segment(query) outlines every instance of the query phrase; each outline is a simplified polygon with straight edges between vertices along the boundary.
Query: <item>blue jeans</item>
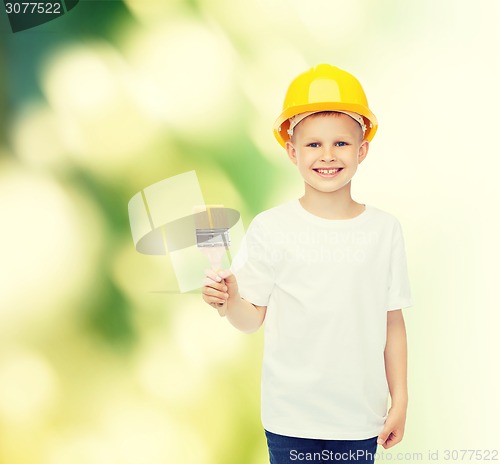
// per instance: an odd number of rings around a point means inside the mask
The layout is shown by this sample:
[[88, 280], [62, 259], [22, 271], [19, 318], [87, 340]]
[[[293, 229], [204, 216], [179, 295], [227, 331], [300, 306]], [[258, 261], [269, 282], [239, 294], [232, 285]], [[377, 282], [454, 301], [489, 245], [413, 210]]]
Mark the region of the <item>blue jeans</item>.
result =
[[270, 464], [311, 463], [339, 463], [337, 462], [356, 464], [373, 464], [377, 446], [377, 435], [372, 438], [360, 440], [331, 440], [299, 438], [280, 435], [265, 430], [269, 452]]

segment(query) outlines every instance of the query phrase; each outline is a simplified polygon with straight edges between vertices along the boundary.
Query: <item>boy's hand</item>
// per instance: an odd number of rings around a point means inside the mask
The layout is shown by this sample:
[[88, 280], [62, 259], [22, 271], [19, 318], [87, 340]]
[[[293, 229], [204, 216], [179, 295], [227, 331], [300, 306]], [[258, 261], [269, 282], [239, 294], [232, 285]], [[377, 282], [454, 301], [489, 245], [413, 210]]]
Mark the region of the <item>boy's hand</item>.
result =
[[228, 300], [239, 296], [238, 284], [236, 278], [229, 269], [225, 270], [217, 271], [208, 268], [205, 272], [205, 276], [206, 276], [202, 293], [204, 301], [213, 307], [226, 310]]
[[390, 408], [384, 427], [378, 438], [377, 443], [381, 445], [386, 449], [390, 448], [400, 442], [403, 437], [406, 418], [406, 409], [400, 409]]

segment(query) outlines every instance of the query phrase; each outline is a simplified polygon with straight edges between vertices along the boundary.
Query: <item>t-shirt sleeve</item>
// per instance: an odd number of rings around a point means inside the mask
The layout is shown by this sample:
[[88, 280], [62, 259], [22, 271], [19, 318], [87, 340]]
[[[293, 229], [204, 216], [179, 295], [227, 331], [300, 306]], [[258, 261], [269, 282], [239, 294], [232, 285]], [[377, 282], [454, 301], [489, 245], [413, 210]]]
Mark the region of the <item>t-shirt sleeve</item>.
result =
[[407, 264], [405, 245], [402, 229], [398, 220], [393, 234], [390, 270], [388, 292], [388, 299], [387, 310], [390, 311], [409, 307], [413, 306]]
[[239, 292], [242, 298], [258, 306], [267, 306], [274, 283], [274, 267], [272, 264], [272, 248], [269, 235], [256, 216], [250, 225], [246, 233], [241, 242], [240, 248], [234, 257], [230, 268], [231, 272], [235, 275], [238, 285]]

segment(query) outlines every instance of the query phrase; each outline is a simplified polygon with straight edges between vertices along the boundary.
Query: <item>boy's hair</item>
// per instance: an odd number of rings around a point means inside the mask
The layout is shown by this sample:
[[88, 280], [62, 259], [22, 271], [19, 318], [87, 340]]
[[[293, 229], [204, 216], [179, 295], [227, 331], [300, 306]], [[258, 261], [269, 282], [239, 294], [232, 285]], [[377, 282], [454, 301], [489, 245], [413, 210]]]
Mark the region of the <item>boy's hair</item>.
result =
[[[304, 120], [309, 118], [318, 117], [324, 117], [329, 116], [338, 117], [342, 115], [343, 114], [342, 112], [327, 110], [328, 111], [323, 111], [317, 112], [312, 114], [306, 118]], [[293, 133], [290, 138], [291, 143], [294, 144], [295, 142], [296, 130], [300, 125], [303, 120], [302, 119], [297, 125]], [[360, 141], [362, 141], [364, 137], [363, 131], [361, 127], [358, 123], [359, 131], [359, 137]]]

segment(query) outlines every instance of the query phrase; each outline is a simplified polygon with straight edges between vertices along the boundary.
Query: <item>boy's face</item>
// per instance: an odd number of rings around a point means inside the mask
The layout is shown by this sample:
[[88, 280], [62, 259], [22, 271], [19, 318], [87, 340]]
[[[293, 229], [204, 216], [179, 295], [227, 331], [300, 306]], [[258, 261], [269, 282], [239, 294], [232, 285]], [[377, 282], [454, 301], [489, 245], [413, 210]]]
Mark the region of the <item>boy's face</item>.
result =
[[[349, 188], [349, 184], [359, 165], [367, 155], [369, 145], [368, 141], [362, 139], [362, 131], [360, 125], [349, 116], [341, 113], [311, 115], [304, 119], [296, 126], [292, 140], [287, 142], [286, 147], [288, 155], [292, 162], [297, 165], [298, 169], [306, 184], [306, 188], [326, 193], [334, 192], [343, 188]], [[337, 173], [319, 173], [318, 169], [325, 169], [342, 168]]]

